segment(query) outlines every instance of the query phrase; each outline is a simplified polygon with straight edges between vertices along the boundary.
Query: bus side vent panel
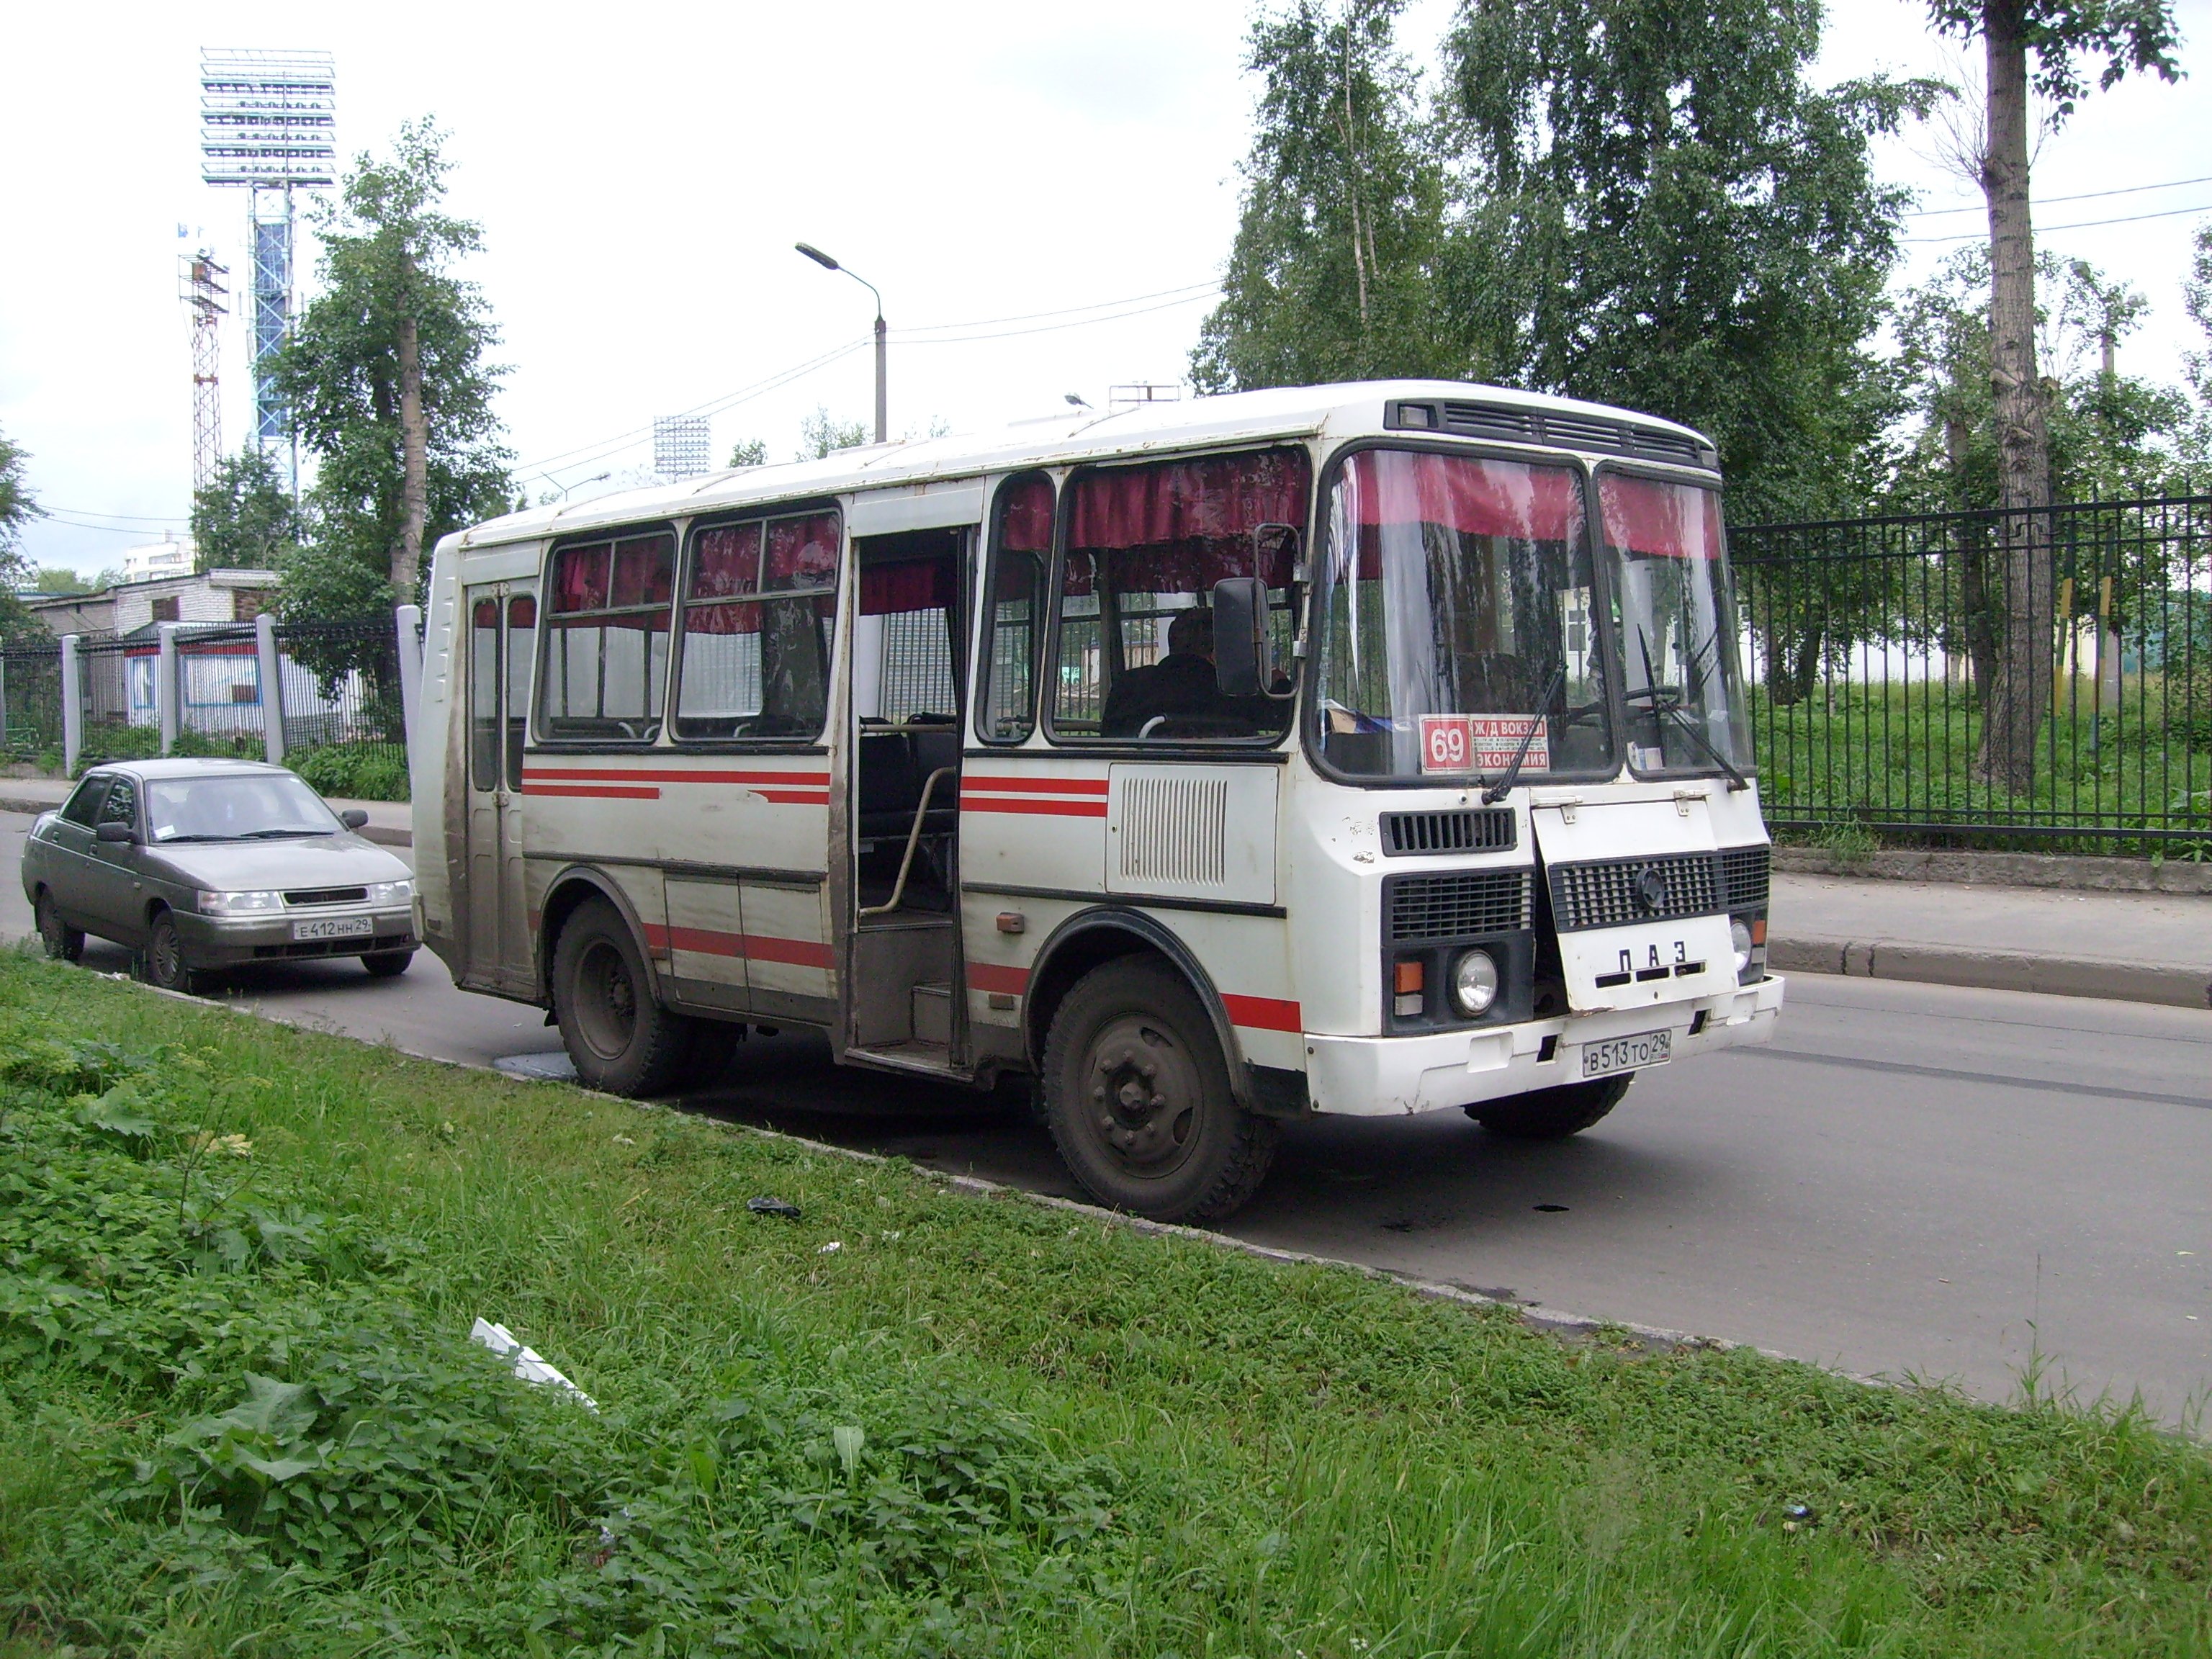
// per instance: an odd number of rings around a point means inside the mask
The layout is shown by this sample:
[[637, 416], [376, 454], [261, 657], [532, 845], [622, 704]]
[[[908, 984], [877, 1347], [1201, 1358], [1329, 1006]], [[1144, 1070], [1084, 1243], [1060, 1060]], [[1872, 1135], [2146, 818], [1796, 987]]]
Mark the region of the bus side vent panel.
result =
[[1134, 777], [1125, 783], [1118, 824], [1121, 876], [1126, 880], [1218, 886], [1226, 885], [1225, 850], [1229, 785], [1220, 777]]
[[1743, 911], [1766, 908], [1769, 901], [1770, 849], [1765, 844], [1723, 849], [1720, 854], [1723, 903], [1730, 911]]
[[1699, 853], [1552, 866], [1550, 888], [1556, 924], [1561, 932], [1627, 926], [1646, 921], [1716, 914], [1723, 909], [1719, 854]]
[[1382, 815], [1382, 836], [1385, 855], [1401, 856], [1510, 850], [1517, 844], [1516, 817], [1510, 807], [1477, 810], [1386, 812]]
[[1468, 403], [1447, 402], [1443, 406], [1443, 428], [1455, 435], [1502, 440], [1528, 443], [1540, 441], [1534, 414], [1524, 410], [1494, 408]]
[[1530, 925], [1531, 872], [1525, 869], [1400, 877], [1390, 880], [1388, 908], [1389, 938], [1392, 942], [1486, 936], [1524, 930]]

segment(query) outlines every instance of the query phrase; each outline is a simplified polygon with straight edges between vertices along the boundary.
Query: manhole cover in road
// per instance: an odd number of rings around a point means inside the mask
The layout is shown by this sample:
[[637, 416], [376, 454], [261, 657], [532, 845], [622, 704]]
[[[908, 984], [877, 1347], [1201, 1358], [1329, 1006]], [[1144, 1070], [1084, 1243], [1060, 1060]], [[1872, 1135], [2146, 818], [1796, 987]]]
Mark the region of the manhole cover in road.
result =
[[520, 1054], [496, 1058], [493, 1063], [495, 1069], [505, 1074], [528, 1080], [574, 1081], [576, 1076], [574, 1066], [564, 1050]]

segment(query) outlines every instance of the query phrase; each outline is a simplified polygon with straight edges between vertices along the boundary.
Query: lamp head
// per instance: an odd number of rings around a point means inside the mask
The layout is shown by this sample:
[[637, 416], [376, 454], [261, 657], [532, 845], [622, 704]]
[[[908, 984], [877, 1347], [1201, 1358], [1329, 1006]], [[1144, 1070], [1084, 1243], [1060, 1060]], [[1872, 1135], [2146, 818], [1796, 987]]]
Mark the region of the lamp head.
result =
[[838, 261], [828, 254], [809, 244], [802, 241], [793, 244], [797, 252], [826, 269], [834, 271], [841, 269]]

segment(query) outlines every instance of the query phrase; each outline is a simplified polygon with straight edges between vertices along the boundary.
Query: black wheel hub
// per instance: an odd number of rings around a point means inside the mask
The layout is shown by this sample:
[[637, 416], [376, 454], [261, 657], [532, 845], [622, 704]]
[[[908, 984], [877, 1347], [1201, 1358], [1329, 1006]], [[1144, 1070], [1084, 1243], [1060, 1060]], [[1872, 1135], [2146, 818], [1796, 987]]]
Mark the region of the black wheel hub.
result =
[[618, 1060], [629, 1048], [635, 1034], [638, 1011], [635, 987], [623, 953], [609, 941], [596, 939], [585, 949], [577, 965], [574, 1006], [579, 1033], [595, 1054], [608, 1060]]
[[1127, 1175], [1158, 1179], [1173, 1171], [1189, 1155], [1198, 1138], [1203, 1092], [1197, 1069], [1188, 1053], [1158, 1026], [1137, 1016], [1111, 1021], [1091, 1043], [1083, 1075], [1085, 1121], [1101, 1147]]

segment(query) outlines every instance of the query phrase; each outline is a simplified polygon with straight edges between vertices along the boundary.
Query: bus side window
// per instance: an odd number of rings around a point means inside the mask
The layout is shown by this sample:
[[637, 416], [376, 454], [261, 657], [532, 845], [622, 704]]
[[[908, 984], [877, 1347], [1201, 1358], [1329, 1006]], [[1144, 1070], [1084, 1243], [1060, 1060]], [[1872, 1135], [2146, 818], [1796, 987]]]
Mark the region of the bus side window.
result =
[[470, 697], [471, 702], [470, 781], [472, 790], [488, 793], [500, 788], [500, 760], [499, 601], [495, 598], [483, 598], [473, 603], [471, 622]]
[[1050, 478], [1042, 473], [1010, 479], [1000, 487], [994, 526], [992, 565], [987, 585], [976, 725], [977, 737], [987, 742], [1018, 743], [1029, 738], [1035, 726], [1035, 682], [1046, 568], [1052, 537], [1054, 493]]
[[683, 645], [678, 667], [674, 732], [680, 740], [818, 739], [826, 717], [841, 520], [836, 512], [715, 526], [696, 532], [683, 611]]
[[1080, 471], [1070, 482], [1050, 715], [1056, 738], [1202, 742], [1278, 738], [1285, 729], [1289, 703], [1277, 696], [1229, 696], [1219, 691], [1212, 658], [1212, 588], [1224, 578], [1259, 576], [1266, 584], [1277, 642], [1286, 643], [1295, 550], [1307, 520], [1311, 465], [1304, 450], [1285, 448]]
[[547, 741], [649, 742], [659, 734], [667, 660], [675, 547], [673, 534], [660, 532], [561, 547], [555, 554], [551, 571], [545, 659], [538, 690], [539, 735]]

